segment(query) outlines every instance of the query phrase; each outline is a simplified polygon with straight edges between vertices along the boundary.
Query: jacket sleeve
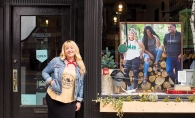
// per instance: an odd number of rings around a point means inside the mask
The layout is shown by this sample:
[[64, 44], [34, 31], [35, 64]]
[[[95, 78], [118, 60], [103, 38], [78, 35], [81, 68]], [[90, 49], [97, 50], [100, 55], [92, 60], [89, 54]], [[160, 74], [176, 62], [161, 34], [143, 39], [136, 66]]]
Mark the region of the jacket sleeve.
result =
[[83, 91], [84, 87], [84, 75], [81, 76], [80, 88], [78, 94], [77, 101], [81, 101], [79, 102], [83, 101], [83, 93], [84, 89]]
[[55, 62], [56, 59], [54, 57], [47, 65], [43, 70], [42, 72], [42, 76], [44, 79], [47, 85], [52, 79], [51, 74], [53, 73]]

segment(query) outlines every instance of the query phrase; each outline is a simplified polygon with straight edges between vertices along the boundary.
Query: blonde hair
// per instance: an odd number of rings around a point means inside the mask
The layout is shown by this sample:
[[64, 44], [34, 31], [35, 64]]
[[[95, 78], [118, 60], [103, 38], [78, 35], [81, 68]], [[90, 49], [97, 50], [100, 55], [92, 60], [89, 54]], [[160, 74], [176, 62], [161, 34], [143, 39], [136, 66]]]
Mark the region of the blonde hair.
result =
[[134, 37], [133, 37], [136, 42], [138, 41], [137, 33], [135, 29], [134, 28], [130, 28], [129, 31], [130, 33], [131, 31], [134, 35]]
[[79, 49], [77, 45], [74, 41], [70, 40], [67, 40], [67, 42], [66, 40], [62, 46], [62, 50], [60, 55], [60, 59], [63, 60], [66, 58], [65, 51], [65, 49], [66, 47], [71, 45], [72, 46], [76, 49], [75, 50], [76, 53], [74, 57], [76, 61], [76, 62], [78, 65], [80, 69], [80, 74], [82, 75], [86, 73], [86, 69], [84, 63], [80, 54]]

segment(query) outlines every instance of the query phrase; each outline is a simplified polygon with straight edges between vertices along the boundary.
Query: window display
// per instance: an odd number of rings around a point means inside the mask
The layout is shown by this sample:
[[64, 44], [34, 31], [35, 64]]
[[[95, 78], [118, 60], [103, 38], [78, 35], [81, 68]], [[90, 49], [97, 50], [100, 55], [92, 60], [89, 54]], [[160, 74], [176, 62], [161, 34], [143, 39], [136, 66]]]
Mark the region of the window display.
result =
[[[114, 94], [118, 93], [122, 94], [132, 92], [137, 92], [145, 90], [149, 90], [153, 87], [155, 91], [163, 92], [166, 93], [165, 89], [173, 88], [175, 84], [181, 84], [178, 81], [178, 71], [181, 71], [183, 68], [183, 34], [182, 28], [183, 26], [181, 22], [124, 22], [120, 22], [119, 33], [119, 38], [118, 45], [112, 46], [116, 49], [113, 49], [115, 53], [118, 53], [118, 57], [120, 61], [117, 61], [116, 57], [114, 58], [116, 64], [119, 63], [119, 65], [116, 69], [115, 67], [110, 74], [115, 70], [120, 69], [124, 76], [124, 77], [119, 77], [120, 81], [122, 79], [124, 83], [116, 84], [122, 86], [117, 86], [118, 90], [116, 92], [116, 87], [111, 81], [110, 83], [112, 88], [112, 92], [106, 93], [105, 92], [102, 94]], [[103, 77], [106, 75], [102, 75], [102, 81], [105, 81], [106, 77]], [[104, 88], [105, 84], [102, 84], [102, 88]], [[112, 81], [116, 81], [116, 76], [114, 80], [113, 78]], [[114, 53], [113, 56], [117, 56]]]

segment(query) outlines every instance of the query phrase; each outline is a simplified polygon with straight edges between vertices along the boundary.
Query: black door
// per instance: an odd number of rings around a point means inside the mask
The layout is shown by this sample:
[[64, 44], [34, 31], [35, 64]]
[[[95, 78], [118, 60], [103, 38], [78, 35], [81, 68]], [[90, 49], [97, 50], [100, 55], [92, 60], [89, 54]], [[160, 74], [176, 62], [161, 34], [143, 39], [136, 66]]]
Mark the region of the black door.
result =
[[12, 93], [13, 101], [13, 118], [47, 118], [47, 108], [45, 99], [46, 89], [44, 81], [41, 75], [42, 70], [53, 57], [60, 55], [61, 47], [64, 41], [70, 38], [70, 7], [56, 7], [48, 6], [46, 7], [13, 7], [13, 11], [12, 17], [13, 15], [12, 26], [12, 40], [11, 38], [12, 44], [11, 46], [12, 50], [12, 58], [13, 62], [12, 67], [12, 89], [13, 95]]

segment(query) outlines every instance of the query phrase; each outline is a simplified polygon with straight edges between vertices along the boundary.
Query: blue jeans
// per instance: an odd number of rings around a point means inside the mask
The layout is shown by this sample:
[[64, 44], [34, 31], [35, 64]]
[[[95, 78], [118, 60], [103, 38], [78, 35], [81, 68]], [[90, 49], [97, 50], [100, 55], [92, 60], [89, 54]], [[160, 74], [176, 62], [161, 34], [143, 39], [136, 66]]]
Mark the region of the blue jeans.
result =
[[126, 60], [126, 63], [124, 65], [124, 77], [125, 75], [126, 79], [124, 79], [124, 81], [127, 85], [131, 85], [129, 78], [128, 80], [129, 76], [129, 73], [131, 69], [132, 69], [134, 76], [134, 89], [137, 88], [138, 82], [138, 73], [140, 62], [140, 57], [137, 57], [131, 60]]
[[[178, 61], [178, 57], [167, 57], [166, 60], [166, 70], [168, 75], [172, 80], [173, 82], [177, 84], [178, 83], [178, 79], [177, 74], [179, 70], [180, 72], [181, 68], [181, 62]], [[173, 69], [175, 68], [175, 74], [173, 70]]]
[[[161, 49], [155, 48], [153, 52], [152, 53], [152, 54], [155, 58], [155, 63], [159, 63], [158, 62], [162, 54], [163, 50]], [[145, 61], [144, 62], [144, 76], [147, 76], [149, 66], [150, 62], [148, 61], [149, 62]], [[148, 54], [144, 53], [143, 56], [144, 60], [148, 58], [149, 60], [150, 58], [150, 56]]]

